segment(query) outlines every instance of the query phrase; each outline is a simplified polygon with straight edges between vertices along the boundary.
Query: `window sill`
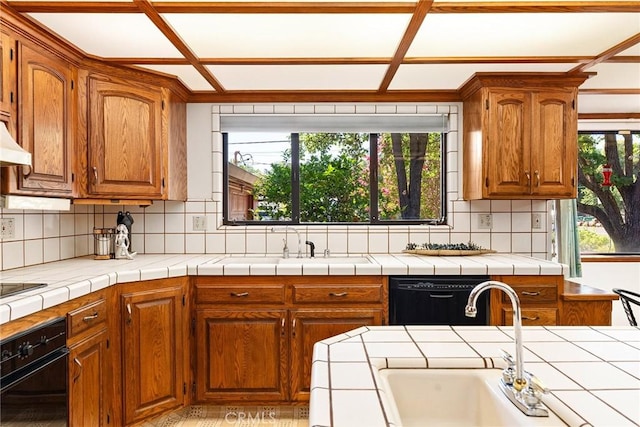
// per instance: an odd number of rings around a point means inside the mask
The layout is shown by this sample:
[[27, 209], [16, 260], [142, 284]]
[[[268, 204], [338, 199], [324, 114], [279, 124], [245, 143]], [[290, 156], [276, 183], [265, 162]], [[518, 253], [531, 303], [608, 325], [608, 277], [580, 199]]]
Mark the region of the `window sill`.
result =
[[589, 254], [585, 254], [580, 257], [581, 262], [640, 262], [640, 255], [625, 255], [621, 254], [603, 255]]

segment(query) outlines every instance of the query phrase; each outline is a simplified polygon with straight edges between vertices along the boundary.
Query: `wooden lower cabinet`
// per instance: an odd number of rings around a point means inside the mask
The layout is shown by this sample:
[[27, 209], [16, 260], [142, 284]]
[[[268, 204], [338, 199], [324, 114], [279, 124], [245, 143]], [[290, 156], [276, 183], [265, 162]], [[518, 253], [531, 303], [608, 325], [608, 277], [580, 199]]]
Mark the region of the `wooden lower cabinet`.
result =
[[94, 426], [100, 426], [107, 425], [110, 421], [106, 403], [104, 389], [107, 359], [108, 335], [106, 327], [101, 329], [84, 340], [70, 347], [69, 359], [70, 363], [68, 383], [69, 387], [69, 423], [71, 427]]
[[109, 326], [107, 313], [108, 307], [108, 292], [104, 291], [98, 293], [85, 304], [67, 313], [67, 343], [70, 350], [68, 360], [68, 391], [69, 425], [73, 427], [94, 426], [104, 426], [110, 424], [112, 415], [111, 404], [110, 382], [112, 378], [112, 354], [110, 346]]
[[156, 281], [140, 282], [124, 288], [120, 296], [121, 328], [122, 409], [124, 424], [127, 425], [139, 422], [151, 416], [182, 406], [186, 399], [187, 386], [185, 368], [188, 357], [188, 340], [186, 296], [186, 280], [176, 279], [162, 279]]
[[[492, 279], [508, 284], [517, 294], [520, 301], [522, 313], [522, 324], [526, 326], [551, 326], [560, 324], [559, 313], [561, 309], [560, 295], [564, 288], [564, 276], [541, 275], [539, 276], [492, 276]], [[504, 292], [492, 288], [490, 305], [491, 309], [490, 325], [512, 325], [513, 319], [513, 312], [511, 300]]]
[[206, 401], [224, 399], [239, 401], [281, 401], [287, 399], [287, 361], [286, 310], [206, 310], [197, 310], [196, 319], [196, 335], [198, 339], [196, 346], [196, 401]]
[[291, 388], [290, 392], [291, 400], [304, 402], [309, 400], [313, 349], [315, 343], [322, 340], [357, 328], [366, 325], [382, 325], [383, 311], [379, 309], [344, 309], [340, 310], [324, 309], [300, 309], [291, 311], [291, 359], [290, 380]]
[[195, 400], [200, 403], [258, 403], [307, 402], [309, 398], [313, 346], [316, 342], [365, 325], [382, 325], [384, 321], [384, 306], [386, 295], [381, 277], [293, 277], [239, 277], [199, 277], [195, 279], [194, 295], [195, 311], [195, 342], [193, 346], [195, 371]]

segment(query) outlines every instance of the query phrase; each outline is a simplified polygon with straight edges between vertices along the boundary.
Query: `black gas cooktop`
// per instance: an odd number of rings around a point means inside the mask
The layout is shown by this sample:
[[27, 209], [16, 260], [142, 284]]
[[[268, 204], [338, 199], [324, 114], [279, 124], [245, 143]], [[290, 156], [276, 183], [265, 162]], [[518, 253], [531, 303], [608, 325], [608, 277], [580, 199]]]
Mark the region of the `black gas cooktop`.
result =
[[46, 286], [46, 283], [25, 283], [5, 282], [7, 283], [0, 282], [0, 298], [1, 298], [16, 294], [30, 290]]

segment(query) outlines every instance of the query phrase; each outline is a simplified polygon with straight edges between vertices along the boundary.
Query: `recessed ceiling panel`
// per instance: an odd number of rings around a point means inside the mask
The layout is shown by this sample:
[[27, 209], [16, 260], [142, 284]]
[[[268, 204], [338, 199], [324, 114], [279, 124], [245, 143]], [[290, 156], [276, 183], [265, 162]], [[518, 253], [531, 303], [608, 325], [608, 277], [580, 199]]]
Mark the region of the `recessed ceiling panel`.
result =
[[[611, 88], [631, 88], [640, 89], [640, 63], [601, 63], [587, 70], [590, 72], [595, 72], [598, 74], [586, 80], [579, 88], [596, 88], [600, 89]], [[637, 96], [640, 100], [640, 95]]]
[[165, 18], [200, 58], [224, 57], [249, 57], [258, 58], [267, 57], [389, 57], [393, 55], [403, 35], [410, 16], [395, 14], [234, 14], [165, 14]]
[[251, 66], [231, 65], [229, 66], [207, 66], [227, 90], [370, 90], [377, 89], [387, 69], [387, 65], [305, 65]]
[[566, 14], [556, 13], [506, 14], [432, 14], [427, 16], [407, 53], [407, 57], [452, 56], [594, 56], [640, 32], [640, 20], [637, 13], [574, 13]]
[[400, 66], [388, 89], [395, 90], [406, 90], [417, 89], [421, 90], [440, 89], [449, 89], [456, 90], [475, 72], [557, 72], [566, 72], [577, 64], [553, 64], [404, 64]]
[[214, 89], [200, 73], [193, 67], [189, 65], [150, 65], [146, 64], [137, 66], [157, 71], [177, 77], [184, 83], [186, 87], [193, 91], [212, 91]]
[[38, 13], [31, 13], [29, 15], [88, 54], [104, 57], [182, 57], [179, 52], [144, 14], [90, 13], [69, 14], [55, 13], [50, 14]]
[[640, 96], [636, 95], [612, 95], [590, 94], [579, 94], [578, 99], [578, 113], [640, 113]]

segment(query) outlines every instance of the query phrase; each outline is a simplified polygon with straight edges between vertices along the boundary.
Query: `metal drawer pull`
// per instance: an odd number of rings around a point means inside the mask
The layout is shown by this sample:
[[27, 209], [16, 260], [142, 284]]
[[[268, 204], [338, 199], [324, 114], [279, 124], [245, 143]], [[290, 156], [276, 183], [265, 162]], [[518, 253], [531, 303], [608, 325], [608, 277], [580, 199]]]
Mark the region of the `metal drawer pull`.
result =
[[438, 294], [429, 294], [430, 298], [453, 298], [454, 295], [452, 294], [442, 294], [444, 295]]
[[126, 306], [127, 311], [128, 313], [127, 324], [130, 324], [132, 320], [132, 314], [131, 305], [128, 303]]
[[294, 318], [292, 322], [292, 336], [295, 337], [296, 335], [296, 319]]
[[344, 297], [348, 295], [348, 292], [331, 292], [330, 291], [329, 296], [336, 297]]
[[540, 185], [540, 175], [538, 170], [534, 171], [534, 172], [536, 179], [536, 186], [539, 187]]
[[540, 295], [540, 292], [536, 292], [522, 291], [522, 295], [531, 296], [536, 296]]
[[79, 377], [81, 376], [83, 367], [81, 363], [78, 358], [74, 358], [74, 363], [76, 363], [79, 367], [79, 371], [77, 375], [73, 378], [73, 382], [76, 382]]
[[535, 321], [540, 319], [540, 317], [536, 316], [537, 317], [533, 317], [523, 316], [522, 319], [525, 320]]
[[93, 315], [83, 317], [83, 321], [87, 322], [94, 319], [98, 318], [98, 313], [96, 312], [95, 311]]
[[281, 336], [285, 336], [285, 318], [282, 318], [281, 321]]
[[98, 174], [97, 167], [93, 167], [92, 170], [93, 168], [94, 180], [94, 184], [97, 184], [98, 182]]
[[230, 295], [234, 297], [244, 297], [249, 295], [249, 293], [247, 292], [242, 292], [238, 293], [234, 292], [231, 292]]

